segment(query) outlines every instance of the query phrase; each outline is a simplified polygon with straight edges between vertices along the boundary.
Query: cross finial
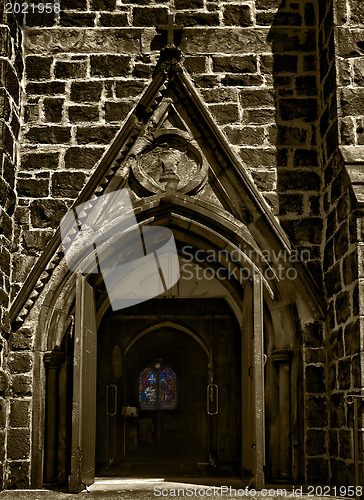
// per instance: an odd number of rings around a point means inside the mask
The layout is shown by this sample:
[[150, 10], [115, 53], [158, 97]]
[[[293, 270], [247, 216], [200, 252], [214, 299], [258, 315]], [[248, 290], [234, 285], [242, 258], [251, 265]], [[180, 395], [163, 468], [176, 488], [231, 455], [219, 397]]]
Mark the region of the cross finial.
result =
[[185, 28], [181, 25], [175, 25], [174, 23], [174, 19], [175, 15], [173, 13], [169, 13], [168, 16], [168, 23], [167, 25], [163, 25], [157, 26], [157, 31], [161, 31], [159, 32], [166, 31], [167, 33], [167, 46], [175, 46], [175, 42], [174, 37], [176, 31], [181, 31]]

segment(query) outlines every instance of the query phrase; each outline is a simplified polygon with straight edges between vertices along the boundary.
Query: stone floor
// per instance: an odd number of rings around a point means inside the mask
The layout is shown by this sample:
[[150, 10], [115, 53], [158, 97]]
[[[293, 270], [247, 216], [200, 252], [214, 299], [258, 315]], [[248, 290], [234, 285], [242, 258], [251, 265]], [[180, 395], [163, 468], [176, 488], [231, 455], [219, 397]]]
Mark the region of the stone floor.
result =
[[108, 477], [97, 478], [94, 484], [88, 489], [78, 494], [72, 494], [51, 490], [18, 490], [4, 491], [0, 493], [0, 500], [48, 500], [95, 499], [102, 500], [107, 499], [130, 500], [155, 500], [159, 497], [199, 498], [207, 497], [216, 498], [239, 498], [269, 500], [275, 497], [280, 499], [284, 498], [306, 500], [318, 499], [323, 500], [338, 499], [342, 500], [346, 497], [316, 496], [301, 495], [278, 486], [267, 487], [266, 491], [257, 492], [244, 489], [240, 480], [231, 478], [177, 478], [173, 480], [165, 480], [161, 478], [134, 478], [124, 479]]

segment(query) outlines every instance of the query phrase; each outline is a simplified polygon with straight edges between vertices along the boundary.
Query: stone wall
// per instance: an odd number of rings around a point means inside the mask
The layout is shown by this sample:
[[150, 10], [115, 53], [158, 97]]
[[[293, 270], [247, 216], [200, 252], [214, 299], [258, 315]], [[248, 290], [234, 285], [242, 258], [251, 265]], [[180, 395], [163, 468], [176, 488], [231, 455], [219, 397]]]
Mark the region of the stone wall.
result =
[[21, 84], [23, 69], [21, 20], [12, 14], [5, 14], [3, 2], [0, 6], [0, 367], [3, 371], [1, 375], [2, 380], [0, 392], [0, 489], [4, 483], [4, 463], [6, 459], [6, 445], [14, 446], [14, 442], [6, 431], [7, 425], [14, 425], [14, 420], [11, 379], [9, 385], [9, 358], [8, 360], [10, 325], [8, 314], [11, 287], [10, 282], [11, 265], [10, 265], [13, 241], [16, 236], [15, 214], [16, 198], [14, 189], [18, 147], [17, 142], [20, 128]]
[[[330, 308], [326, 335], [322, 323], [309, 324], [303, 332], [303, 359], [305, 374], [305, 481], [338, 484], [353, 484], [352, 416], [343, 396], [361, 386], [358, 332], [362, 311], [359, 307], [360, 272], [361, 211], [352, 189], [347, 163], [357, 165], [357, 148], [363, 144], [364, 102], [360, 13], [360, 2], [350, 7], [343, 1], [337, 2], [336, 22], [342, 26], [338, 33], [339, 56], [335, 59], [333, 1], [309, 0], [294, 2], [275, 0], [248, 0], [244, 2], [205, 0], [173, 0], [177, 22], [185, 26], [181, 48], [185, 55], [184, 64], [200, 94], [280, 221], [298, 250], [310, 250], [311, 258], [307, 264]], [[16, 181], [18, 204], [15, 213], [17, 224], [13, 247], [12, 297], [14, 297], [63, 216], [70, 207], [125, 118], [151, 77], [163, 40], [154, 27], [167, 22], [168, 2], [105, 0], [61, 0], [61, 13], [26, 15], [23, 29], [25, 57], [24, 94], [22, 114], [21, 156]], [[8, 425], [7, 486], [26, 486], [29, 482], [28, 399], [31, 393], [31, 330], [22, 330], [14, 335], [9, 359], [15, 399], [3, 414]], [[6, 147], [10, 148], [18, 132], [19, 103], [9, 89], [16, 85], [16, 73], [5, 84], [3, 132]], [[10, 200], [1, 214], [8, 232], [3, 234], [9, 247], [12, 236], [14, 149], [5, 153], [2, 173]], [[9, 268], [9, 253], [5, 248], [0, 255], [0, 267]], [[20, 57], [8, 52], [20, 76]], [[345, 161], [338, 152], [339, 139], [347, 148]], [[6, 275], [3, 302], [6, 308], [9, 285]], [[335, 77], [340, 88], [336, 94]], [[340, 99], [337, 113], [337, 94]]]

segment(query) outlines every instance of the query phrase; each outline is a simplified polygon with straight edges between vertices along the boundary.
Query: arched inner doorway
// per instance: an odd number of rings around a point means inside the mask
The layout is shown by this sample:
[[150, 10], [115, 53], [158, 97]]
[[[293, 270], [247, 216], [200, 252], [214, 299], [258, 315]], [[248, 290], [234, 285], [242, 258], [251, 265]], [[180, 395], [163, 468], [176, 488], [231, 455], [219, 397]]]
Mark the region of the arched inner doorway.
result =
[[[152, 471], [144, 465], [153, 463], [152, 472], [161, 474], [176, 473], [188, 464], [192, 472], [203, 474], [210, 461], [235, 467], [237, 474], [240, 470], [241, 438], [241, 396], [240, 367], [241, 337], [239, 325], [226, 301], [222, 298], [165, 298], [152, 300], [124, 311], [107, 311], [98, 331], [98, 353], [96, 473], [102, 475], [109, 474], [140, 473], [147, 474]], [[208, 415], [207, 388], [211, 381], [219, 385], [219, 412], [215, 415]], [[174, 373], [172, 389], [163, 388], [167, 368]], [[165, 397], [165, 393], [176, 391], [174, 395]]]

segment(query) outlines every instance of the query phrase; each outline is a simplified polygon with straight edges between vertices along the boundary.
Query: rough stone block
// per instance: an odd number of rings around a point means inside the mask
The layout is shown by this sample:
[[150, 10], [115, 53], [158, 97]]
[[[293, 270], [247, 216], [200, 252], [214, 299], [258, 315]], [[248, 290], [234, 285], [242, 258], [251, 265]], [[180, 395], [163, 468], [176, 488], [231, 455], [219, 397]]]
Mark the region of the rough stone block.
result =
[[349, 359], [345, 359], [343, 360], [339, 360], [338, 367], [338, 377], [339, 389], [341, 390], [345, 390], [349, 389], [351, 384], [350, 375], [350, 370], [351, 360]]
[[307, 479], [308, 484], [325, 484], [329, 475], [329, 466], [327, 458], [309, 458], [307, 461], [306, 471]]
[[122, 122], [132, 108], [131, 102], [115, 102], [111, 101], [105, 103], [105, 118], [107, 122], [114, 122], [112, 121]]
[[107, 145], [111, 142], [115, 135], [119, 130], [119, 126], [102, 126], [88, 127], [77, 127], [77, 136], [76, 134], [78, 144], [85, 144], [87, 145], [92, 143], [97, 144], [105, 144]]
[[63, 201], [59, 200], [45, 199], [47, 200], [36, 200], [31, 203], [30, 208], [30, 212], [31, 222], [34, 228], [44, 228], [48, 227], [53, 228], [57, 228], [62, 217], [67, 213], [68, 209], [66, 205]]
[[71, 147], [67, 150], [65, 156], [65, 167], [69, 169], [74, 169], [78, 168], [87, 169], [93, 169], [95, 165], [101, 157], [104, 152], [104, 148]]
[[46, 153], [40, 153], [36, 152], [34, 153], [25, 153], [21, 158], [21, 166], [22, 170], [48, 170], [53, 169], [58, 167], [59, 159], [59, 153], [54, 152]]
[[233, 55], [257, 53], [270, 53], [270, 45], [267, 39], [268, 32], [268, 28], [242, 28], [238, 29], [230, 28], [223, 29], [213, 28], [187, 28], [184, 33], [184, 36], [180, 47], [183, 52], [187, 54], [225, 53]]
[[245, 89], [241, 90], [240, 97], [240, 103], [243, 108], [253, 108], [274, 107], [274, 100], [273, 91], [269, 89]]
[[127, 14], [125, 13], [118, 13], [114, 14], [108, 13], [101, 13], [100, 17], [99, 18], [99, 24], [100, 26], [109, 27], [121, 27], [128, 26], [128, 21]]
[[19, 179], [17, 182], [17, 191], [19, 196], [35, 198], [43, 197], [47, 197], [49, 193], [49, 179]]
[[35, 258], [31, 256], [27, 256], [22, 254], [14, 254], [12, 263], [13, 267], [13, 282], [24, 282], [35, 262]]
[[306, 391], [309, 393], [325, 393], [325, 378], [324, 367], [320, 366], [321, 367], [313, 366], [307, 366], [305, 370], [306, 382]]
[[81, 190], [85, 182], [86, 177], [84, 173], [80, 172], [55, 172], [52, 177], [52, 193], [54, 197], [71, 198], [77, 197]]
[[177, 10], [192, 9], [196, 9], [203, 8], [204, 4], [203, 0], [175, 0], [175, 7]]
[[232, 127], [225, 127], [224, 131], [230, 143], [234, 145], [251, 145], [249, 146], [257, 145], [261, 145], [264, 141], [264, 131], [263, 127], [245, 127], [241, 129]]
[[156, 7], [152, 8], [136, 7], [133, 10], [133, 26], [150, 26], [167, 25], [168, 15], [167, 9], [163, 8]]
[[302, 215], [303, 211], [303, 196], [297, 194], [291, 195], [279, 194], [279, 203], [280, 215], [286, 215], [291, 214], [298, 215]]
[[319, 191], [321, 183], [320, 177], [317, 173], [313, 172], [299, 171], [290, 171], [280, 171], [278, 175], [278, 190], [283, 192], [288, 190], [293, 191]]
[[8, 457], [11, 460], [20, 460], [29, 458], [30, 448], [29, 430], [25, 429], [9, 429], [8, 434]]
[[61, 0], [61, 11], [68, 10], [86, 10], [87, 8], [87, 0]]
[[9, 423], [10, 427], [29, 427], [29, 423], [30, 401], [26, 400], [12, 400], [10, 406], [10, 410]]
[[95, 122], [99, 121], [99, 110], [98, 106], [94, 105], [86, 106], [81, 105], [77, 106], [69, 106], [68, 110], [70, 123], [89, 122]]
[[132, 97], [140, 96], [144, 89], [145, 88], [145, 84], [136, 80], [131, 81], [116, 82], [115, 89], [115, 94], [117, 98], [121, 98]]
[[243, 73], [255, 73], [257, 70], [257, 65], [256, 56], [252, 55], [246, 55], [244, 56], [213, 56], [213, 70], [216, 72]]
[[279, 112], [281, 119], [285, 121], [296, 120], [301, 120], [308, 123], [313, 122], [317, 119], [317, 100], [312, 98], [302, 99], [295, 99], [297, 98], [287, 99], [283, 98], [279, 100]]
[[338, 431], [339, 453], [339, 457], [346, 459], [352, 459], [353, 452], [352, 447], [352, 441], [351, 430], [340, 430]]
[[25, 66], [26, 76], [28, 80], [37, 80], [50, 79], [50, 69], [52, 62], [52, 57], [31, 56], [27, 56], [25, 62]]
[[32, 330], [26, 328], [22, 328], [22, 329], [12, 333], [10, 340], [10, 347], [12, 351], [25, 350], [31, 350], [32, 344]]
[[[73, 53], [76, 49], [78, 54], [102, 53], [137, 54], [140, 50], [141, 30], [124, 28], [109, 28], [93, 30], [85, 28], [56, 28], [49, 30], [32, 28], [25, 31], [24, 43], [27, 53], [40, 54], [63, 53]], [[156, 24], [150, 24], [152, 27]]]
[[6, 484], [6, 488], [13, 489], [24, 489], [30, 487], [30, 471], [29, 462], [13, 462], [8, 465], [9, 475]]
[[349, 243], [348, 226], [349, 225], [344, 222], [340, 227], [338, 231], [335, 234], [334, 239], [334, 243], [335, 255], [336, 259], [339, 259], [347, 252]]
[[50, 95], [61, 94], [65, 93], [65, 82], [49, 82], [45, 83], [41, 82], [35, 82], [33, 83], [28, 83], [26, 86], [26, 93], [29, 95]]
[[275, 150], [272, 148], [240, 148], [239, 154], [244, 163], [249, 167], [259, 167], [266, 166], [271, 167], [275, 165]]
[[92, 81], [86, 81], [84, 82], [73, 82], [71, 85], [71, 100], [75, 102], [81, 102], [79, 103], [90, 102], [98, 102], [100, 99], [103, 87], [102, 82]]
[[13, 375], [12, 377], [12, 381], [11, 385], [12, 389], [14, 395], [19, 396], [30, 396], [32, 392], [32, 381], [31, 377], [27, 375], [20, 374], [18, 375]]
[[252, 19], [251, 10], [249, 5], [225, 5], [223, 13], [223, 21], [226, 26], [252, 26]]
[[323, 455], [326, 453], [326, 444], [325, 442], [326, 432], [322, 430], [308, 430], [306, 440], [306, 448], [308, 456]]
[[25, 138], [28, 142], [38, 144], [66, 144], [71, 140], [70, 127], [54, 126], [32, 126], [25, 134]]
[[8, 365], [10, 372], [14, 374], [19, 373], [26, 373], [30, 371], [32, 367], [32, 354], [25, 352], [12, 352], [9, 357]]
[[115, 9], [116, 7], [116, 0], [91, 0], [91, 10], [102, 11], [111, 11]]
[[55, 64], [55, 78], [63, 80], [63, 79], [78, 78], [85, 78], [87, 71], [87, 65], [86, 61], [57, 61]]
[[91, 72], [91, 76], [98, 77], [113, 77], [126, 76], [130, 71], [130, 57], [122, 55], [91, 55], [90, 60]]
[[[95, 23], [95, 13], [74, 12], [64, 11], [60, 11], [60, 17], [59, 22], [60, 26], [75, 27], [94, 27]], [[120, 24], [119, 26], [124, 26], [124, 24]]]
[[218, 13], [193, 12], [194, 13], [177, 13], [175, 19], [176, 24], [181, 25], [185, 27], [196, 26], [218, 26], [220, 21]]
[[319, 428], [326, 427], [328, 423], [327, 400], [323, 397], [309, 397], [306, 402], [307, 426], [314, 428]]
[[340, 263], [336, 263], [326, 274], [325, 272], [325, 281], [327, 293], [329, 297], [330, 297], [339, 292], [341, 288], [341, 280]]

